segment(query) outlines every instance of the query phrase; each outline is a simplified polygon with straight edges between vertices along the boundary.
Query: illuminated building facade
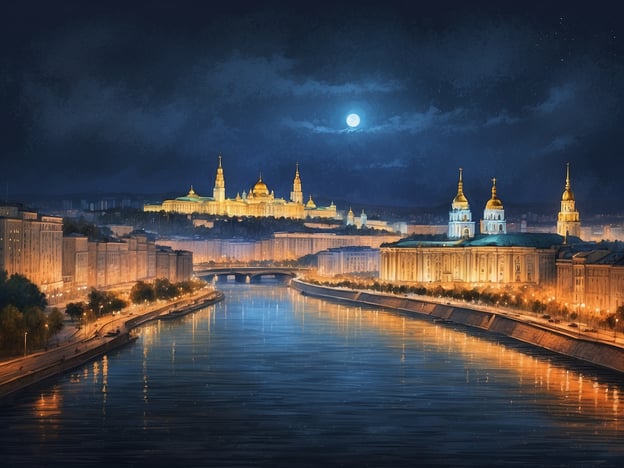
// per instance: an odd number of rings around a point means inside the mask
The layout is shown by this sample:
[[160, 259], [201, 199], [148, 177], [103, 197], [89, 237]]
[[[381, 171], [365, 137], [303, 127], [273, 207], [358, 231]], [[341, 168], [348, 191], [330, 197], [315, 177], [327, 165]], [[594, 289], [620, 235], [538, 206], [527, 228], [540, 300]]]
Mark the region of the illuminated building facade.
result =
[[528, 233], [501, 235], [488, 235], [473, 239], [467, 239], [443, 241], [425, 241], [407, 238], [396, 243], [383, 245], [381, 251], [380, 279], [389, 282], [443, 283], [449, 285], [465, 283], [473, 285], [554, 285], [556, 272], [555, 261], [557, 249], [564, 241], [564, 237], [554, 234]]
[[564, 236], [569, 236], [581, 237], [581, 229], [580, 216], [575, 206], [575, 200], [570, 181], [570, 166], [568, 162], [566, 169], [566, 182], [564, 191], [562, 195], [560, 211], [558, 214], [557, 229], [557, 234]]
[[221, 155], [219, 160], [212, 197], [204, 197], [197, 194], [191, 186], [187, 195], [171, 200], [166, 200], [159, 204], [147, 204], [143, 207], [145, 212], [173, 212], [187, 214], [201, 214], [237, 217], [267, 217], [299, 219], [312, 218], [324, 218], [337, 219], [336, 206], [332, 203], [326, 207], [320, 207], [316, 205], [310, 195], [308, 201], [304, 204], [302, 186], [298, 165], [297, 164], [292, 190], [290, 194], [290, 200], [275, 197], [274, 191], [270, 191], [261, 176], [252, 188], [247, 192], [238, 193], [235, 198], [231, 199], [226, 198], [225, 180]]
[[600, 249], [588, 250], [581, 250], [573, 246], [561, 249], [556, 261], [557, 277], [556, 299], [559, 303], [567, 306], [568, 310], [575, 312], [582, 317], [595, 317], [600, 319], [615, 312], [619, 306], [624, 305], [624, 252]]
[[0, 206], [0, 270], [6, 270], [9, 276], [13, 274], [19, 274], [24, 276], [39, 287], [41, 291], [47, 294], [50, 302], [55, 302], [56, 294], [63, 290], [62, 264], [63, 236], [62, 227], [62, 218], [53, 216], [42, 215], [34, 211], [24, 210], [17, 206]]
[[331, 233], [274, 233], [270, 239], [258, 240], [224, 239], [205, 239], [201, 240], [185, 239], [159, 239], [159, 244], [168, 246], [175, 249], [192, 251], [195, 264], [213, 262], [219, 263], [234, 262], [269, 261], [277, 261], [296, 260], [307, 255], [330, 249], [351, 246], [364, 246], [376, 249], [383, 243], [398, 241], [402, 236], [395, 234], [371, 235], [339, 235]]
[[318, 264], [317, 273], [322, 276], [332, 276], [342, 274], [365, 273], [378, 273], [380, 251], [366, 246], [355, 247], [350, 245], [349, 247], [333, 248], [318, 253]]
[[73, 235], [63, 238], [63, 277], [64, 285], [63, 294], [69, 298], [84, 295], [89, 288], [107, 288], [131, 284], [137, 281], [152, 281], [158, 278], [165, 278], [173, 282], [191, 280], [193, 273], [193, 254], [188, 251], [174, 250], [166, 246], [157, 245], [142, 232], [134, 232], [120, 239], [110, 239], [103, 241], [89, 241], [85, 236]]

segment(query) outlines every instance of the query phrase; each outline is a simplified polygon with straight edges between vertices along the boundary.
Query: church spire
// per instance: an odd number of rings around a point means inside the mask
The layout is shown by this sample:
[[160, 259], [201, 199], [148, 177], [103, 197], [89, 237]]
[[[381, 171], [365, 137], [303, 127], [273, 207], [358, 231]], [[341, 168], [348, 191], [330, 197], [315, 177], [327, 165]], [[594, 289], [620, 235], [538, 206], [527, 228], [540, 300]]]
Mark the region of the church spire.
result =
[[455, 209], [469, 209], [469, 204], [467, 199], [463, 191], [463, 169], [459, 167], [459, 176], [457, 194], [453, 201], [452, 206]]
[[568, 191], [571, 189], [570, 176], [570, 162], [566, 163], [566, 181], [565, 190]]

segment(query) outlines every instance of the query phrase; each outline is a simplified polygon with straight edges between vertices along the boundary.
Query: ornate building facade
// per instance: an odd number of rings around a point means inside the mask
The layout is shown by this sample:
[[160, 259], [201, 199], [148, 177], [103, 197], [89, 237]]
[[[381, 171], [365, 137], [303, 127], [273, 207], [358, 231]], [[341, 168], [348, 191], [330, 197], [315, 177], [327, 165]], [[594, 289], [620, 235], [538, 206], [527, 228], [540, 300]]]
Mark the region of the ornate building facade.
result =
[[575, 206], [575, 200], [570, 181], [570, 166], [567, 162], [566, 171], [566, 182], [564, 191], [562, 195], [560, 212], [558, 213], [557, 230], [557, 234], [564, 236], [573, 236], [580, 237], [581, 233], [580, 215]]
[[480, 224], [481, 235], [476, 236], [469, 203], [463, 189], [463, 172], [460, 168], [457, 193], [452, 203], [448, 226], [448, 239], [437, 241], [421, 236], [413, 236], [392, 244], [382, 245], [381, 251], [380, 280], [392, 282], [439, 283], [449, 285], [461, 284], [480, 285], [537, 285], [555, 287], [557, 268], [555, 262], [559, 249], [568, 239], [578, 242], [578, 213], [574, 207], [574, 198], [570, 188], [568, 167], [566, 188], [562, 202], [562, 213], [558, 217], [566, 223], [565, 234], [541, 233], [527, 233], [507, 234], [504, 206], [497, 194], [496, 178], [492, 179], [491, 198], [487, 201]]
[[473, 239], [464, 239], [445, 242], [423, 241], [408, 238], [393, 244], [381, 246], [380, 280], [391, 282], [440, 283], [451, 285], [465, 283], [473, 285], [510, 284], [519, 286], [526, 285], [554, 285], [556, 276], [555, 259], [558, 247], [564, 243], [564, 237], [555, 234], [523, 233], [522, 234], [490, 235]]
[[297, 164], [290, 200], [276, 197], [263, 181], [261, 176], [252, 188], [248, 191], [239, 192], [235, 198], [230, 199], [226, 198], [225, 181], [221, 155], [219, 160], [212, 197], [204, 197], [197, 194], [191, 186], [187, 195], [171, 200], [166, 200], [159, 204], [144, 204], [144, 212], [158, 212], [162, 211], [189, 214], [193, 213], [236, 217], [267, 217], [300, 219], [311, 218], [337, 219], [336, 206], [332, 203], [324, 208], [316, 205], [310, 195], [308, 201], [304, 204], [302, 186], [298, 164]]

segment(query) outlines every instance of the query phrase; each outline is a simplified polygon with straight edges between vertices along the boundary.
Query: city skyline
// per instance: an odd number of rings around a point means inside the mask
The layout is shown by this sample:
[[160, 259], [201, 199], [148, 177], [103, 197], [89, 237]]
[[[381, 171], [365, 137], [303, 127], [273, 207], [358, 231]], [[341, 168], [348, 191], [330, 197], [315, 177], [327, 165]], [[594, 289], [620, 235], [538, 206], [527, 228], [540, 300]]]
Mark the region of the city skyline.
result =
[[473, 210], [479, 211], [488, 198], [494, 176], [503, 203], [558, 203], [565, 184], [565, 163], [570, 163], [573, 189], [582, 213], [591, 204], [619, 201], [624, 193], [615, 175], [624, 168], [618, 131], [623, 97], [621, 27], [609, 10], [615, 3], [605, 3], [601, 12], [563, 3], [510, 5], [443, 3], [438, 6], [395, 1], [382, 6], [373, 2], [345, 3], [326, 9], [270, 2], [260, 6], [242, 1], [209, 7], [198, 2], [135, 2], [130, 6], [115, 2], [100, 6], [67, 1], [51, 6], [41, 1], [9, 6], [3, 31], [0, 92], [8, 110], [2, 118], [3, 162], [2, 190], [11, 198], [24, 194], [121, 193], [184, 193], [192, 185], [198, 193], [211, 194], [217, 157], [221, 153], [229, 187], [249, 187], [261, 176], [280, 198], [288, 196], [295, 164], [299, 162], [305, 196], [372, 204], [415, 206], [448, 204], [454, 194], [458, 167], [464, 168], [465, 191]]

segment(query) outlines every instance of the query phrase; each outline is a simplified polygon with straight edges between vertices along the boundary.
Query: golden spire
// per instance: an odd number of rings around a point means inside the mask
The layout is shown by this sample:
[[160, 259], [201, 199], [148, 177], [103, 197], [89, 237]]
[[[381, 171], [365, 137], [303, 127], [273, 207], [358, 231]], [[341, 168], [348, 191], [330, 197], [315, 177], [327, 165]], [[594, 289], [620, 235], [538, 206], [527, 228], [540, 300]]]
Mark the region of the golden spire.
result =
[[566, 164], [566, 190], [569, 190], [570, 188], [570, 164], [568, 161]]
[[566, 182], [565, 189], [562, 196], [562, 201], [573, 201], [574, 199], [574, 195], [572, 189], [571, 191], [570, 174], [570, 162], [566, 163]]
[[463, 169], [459, 167], [459, 174], [458, 189], [457, 194], [453, 201], [453, 208], [460, 209], [467, 209], [469, 208], [467, 199], [463, 192]]

